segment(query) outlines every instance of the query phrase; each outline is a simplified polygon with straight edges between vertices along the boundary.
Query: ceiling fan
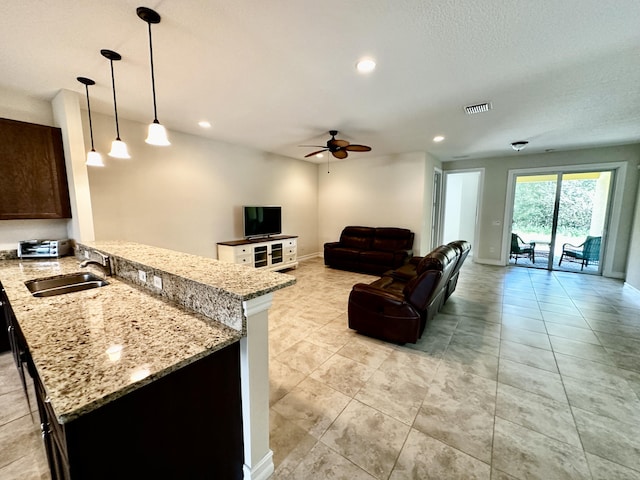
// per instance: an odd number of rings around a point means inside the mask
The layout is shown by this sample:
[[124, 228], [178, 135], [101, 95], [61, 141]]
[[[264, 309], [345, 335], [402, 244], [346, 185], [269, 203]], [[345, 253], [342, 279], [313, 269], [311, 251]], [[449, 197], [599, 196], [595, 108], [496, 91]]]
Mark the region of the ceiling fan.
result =
[[328, 150], [335, 158], [342, 159], [347, 158], [348, 154], [348, 151], [364, 152], [371, 151], [371, 147], [364, 145], [352, 144], [345, 140], [341, 140], [334, 138], [338, 134], [338, 130], [328, 131], [332, 138], [326, 142], [326, 146], [312, 145], [299, 145], [302, 147], [317, 147], [323, 149], [305, 155], [305, 158], [313, 156]]

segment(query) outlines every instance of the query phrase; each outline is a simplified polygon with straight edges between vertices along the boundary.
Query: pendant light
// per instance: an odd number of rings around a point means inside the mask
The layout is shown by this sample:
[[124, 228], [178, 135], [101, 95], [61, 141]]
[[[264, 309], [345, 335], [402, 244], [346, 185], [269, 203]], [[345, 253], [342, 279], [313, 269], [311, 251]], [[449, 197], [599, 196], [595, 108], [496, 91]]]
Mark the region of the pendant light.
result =
[[120, 139], [118, 119], [117, 109], [116, 94], [115, 81], [113, 65], [113, 61], [117, 61], [121, 60], [121, 55], [111, 50], [104, 49], [100, 51], [104, 57], [110, 60], [111, 73], [113, 93], [116, 128], [116, 138], [112, 143], [111, 150], [108, 155], [115, 158], [127, 159], [131, 158], [128, 152], [126, 143]]
[[160, 15], [153, 10], [146, 7], [138, 7], [136, 11], [139, 18], [148, 23], [150, 59], [151, 73], [152, 89], [154, 113], [154, 120], [149, 126], [148, 131], [148, 135], [145, 141], [146, 143], [157, 146], [166, 146], [170, 145], [165, 127], [158, 122], [157, 115], [156, 96], [154, 70], [151, 25], [160, 23], [161, 19]]
[[92, 127], [92, 121], [89, 97], [88, 88], [89, 85], [95, 85], [95, 81], [91, 79], [84, 77], [77, 77], [77, 80], [81, 83], [85, 85], [90, 130], [91, 146], [91, 151], [87, 155], [86, 166], [93, 166], [104, 167], [102, 157], [99, 153], [95, 151], [94, 145], [94, 141]]

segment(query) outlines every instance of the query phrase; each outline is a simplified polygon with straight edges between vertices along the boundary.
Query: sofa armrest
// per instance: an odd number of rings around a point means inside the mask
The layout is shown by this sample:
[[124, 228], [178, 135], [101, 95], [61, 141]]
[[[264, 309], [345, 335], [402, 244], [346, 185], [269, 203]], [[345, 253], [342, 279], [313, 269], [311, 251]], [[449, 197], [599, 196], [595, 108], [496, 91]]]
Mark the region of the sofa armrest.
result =
[[411, 256], [411, 257], [407, 263], [413, 264], [413, 265], [417, 266], [424, 257], [420, 256]]
[[357, 296], [362, 298], [369, 297], [369, 300], [375, 300], [377, 302], [388, 302], [398, 307], [407, 304], [403, 296], [398, 294], [376, 286], [360, 283], [353, 286], [351, 294], [353, 296]]
[[339, 242], [328, 242], [324, 244], [324, 247], [325, 249], [329, 248], [333, 248], [341, 246], [341, 243]]

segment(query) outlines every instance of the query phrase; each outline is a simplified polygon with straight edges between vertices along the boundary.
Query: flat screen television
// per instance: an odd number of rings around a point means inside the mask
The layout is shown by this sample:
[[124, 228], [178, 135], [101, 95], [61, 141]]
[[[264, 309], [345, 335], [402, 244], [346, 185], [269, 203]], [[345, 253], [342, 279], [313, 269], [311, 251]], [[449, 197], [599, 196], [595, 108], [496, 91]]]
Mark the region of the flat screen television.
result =
[[243, 206], [243, 229], [245, 238], [258, 237], [263, 237], [280, 234], [282, 233], [281, 210], [281, 206]]

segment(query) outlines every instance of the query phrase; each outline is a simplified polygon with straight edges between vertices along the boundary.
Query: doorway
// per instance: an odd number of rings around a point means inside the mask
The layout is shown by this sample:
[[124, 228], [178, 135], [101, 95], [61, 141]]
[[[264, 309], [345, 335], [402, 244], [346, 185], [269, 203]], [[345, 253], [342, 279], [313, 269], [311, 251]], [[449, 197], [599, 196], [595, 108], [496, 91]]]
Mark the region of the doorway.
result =
[[516, 174], [511, 223], [511, 239], [509, 264], [551, 270], [574, 271], [584, 273], [601, 274], [602, 256], [604, 251], [609, 208], [614, 174], [612, 170], [596, 171]]
[[442, 171], [437, 168], [434, 171], [432, 198], [432, 205], [431, 240], [430, 249], [432, 250], [441, 244], [441, 237], [442, 231], [441, 227], [442, 215]]
[[483, 170], [472, 170], [474, 171], [451, 172], [445, 172], [444, 205], [444, 212], [442, 224], [442, 244], [457, 240], [465, 240], [472, 244], [472, 249], [469, 255], [473, 257], [473, 247], [476, 241], [478, 224], [477, 217], [481, 195], [481, 190]]

